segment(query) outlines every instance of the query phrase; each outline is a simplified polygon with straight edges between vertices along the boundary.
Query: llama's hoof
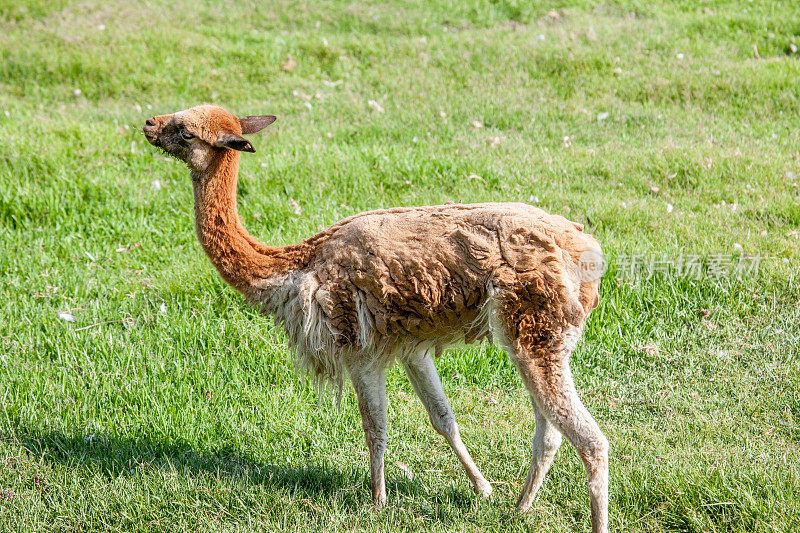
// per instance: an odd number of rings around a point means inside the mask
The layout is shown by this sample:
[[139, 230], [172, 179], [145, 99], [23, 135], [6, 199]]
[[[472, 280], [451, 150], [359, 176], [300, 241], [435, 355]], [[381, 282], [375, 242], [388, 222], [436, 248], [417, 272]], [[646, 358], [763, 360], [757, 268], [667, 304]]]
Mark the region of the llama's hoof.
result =
[[476, 494], [486, 499], [490, 499], [493, 493], [493, 487], [487, 482], [475, 487]]
[[525, 501], [522, 496], [521, 496], [516, 505], [517, 512], [521, 514], [525, 513], [531, 508], [532, 502], [531, 500]]

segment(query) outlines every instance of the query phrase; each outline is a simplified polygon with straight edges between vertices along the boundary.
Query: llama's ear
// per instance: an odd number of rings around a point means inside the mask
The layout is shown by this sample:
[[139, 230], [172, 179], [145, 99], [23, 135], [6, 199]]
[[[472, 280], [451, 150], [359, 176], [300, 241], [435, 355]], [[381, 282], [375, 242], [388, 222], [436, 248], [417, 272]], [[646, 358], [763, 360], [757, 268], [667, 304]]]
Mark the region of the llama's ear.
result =
[[224, 147], [240, 151], [255, 153], [255, 150], [251, 143], [246, 139], [239, 135], [231, 133], [227, 133], [219, 136], [213, 146]]
[[239, 119], [243, 135], [253, 134], [262, 130], [274, 122], [277, 117], [270, 115], [259, 115], [255, 116], [248, 116]]

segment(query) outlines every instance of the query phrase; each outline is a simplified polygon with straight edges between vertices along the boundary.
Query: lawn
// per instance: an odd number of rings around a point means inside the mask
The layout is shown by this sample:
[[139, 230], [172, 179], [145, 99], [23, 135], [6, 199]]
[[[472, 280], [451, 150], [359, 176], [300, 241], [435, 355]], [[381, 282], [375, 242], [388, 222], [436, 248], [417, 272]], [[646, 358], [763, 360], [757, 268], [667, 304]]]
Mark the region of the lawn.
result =
[[477, 1], [284, 2], [0, 0], [0, 529], [73, 531], [276, 530], [586, 531], [591, 523], [583, 466], [571, 446], [564, 444], [530, 512], [520, 516], [513, 508], [528, 466], [534, 423], [528, 399], [507, 355], [489, 344], [452, 349], [436, 361], [466, 444], [496, 491], [492, 501], [479, 501], [446, 442], [433, 431], [403, 372], [395, 367], [389, 378], [388, 508], [370, 506], [367, 456], [354, 395], [348, 386], [341, 404], [296, 373], [282, 333], [221, 281], [196, 242], [189, 172], [148, 145], [139, 130], [145, 118], [207, 102], [241, 114], [277, 114], [269, 133], [252, 137], [257, 153], [242, 156], [239, 211], [249, 232], [271, 245], [295, 242], [344, 217], [370, 208], [450, 202], [524, 201], [580, 222], [602, 243], [609, 263], [597, 307], [572, 362], [578, 390], [611, 442], [610, 517], [612, 531], [798, 531], [800, 525], [800, 170], [800, 4], [786, 1], [572, 2]]

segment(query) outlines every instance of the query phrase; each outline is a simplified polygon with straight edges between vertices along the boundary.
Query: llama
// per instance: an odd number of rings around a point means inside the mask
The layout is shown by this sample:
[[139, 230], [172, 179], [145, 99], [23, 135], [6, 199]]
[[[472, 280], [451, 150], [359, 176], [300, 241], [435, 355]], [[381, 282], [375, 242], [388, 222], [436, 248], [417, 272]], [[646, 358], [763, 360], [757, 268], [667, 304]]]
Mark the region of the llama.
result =
[[237, 213], [236, 193], [240, 152], [256, 151], [244, 135], [256, 133], [275, 121], [274, 115], [238, 117], [219, 107], [205, 105], [148, 119], [142, 130], [150, 143], [189, 165], [193, 185], [196, 232], [201, 246], [223, 279], [284, 327], [299, 365], [314, 379], [342, 386], [344, 375], [349, 376], [356, 394], [370, 459], [372, 499], [376, 506], [385, 505], [384, 454], [387, 442], [386, 369], [399, 360], [428, 413], [434, 429], [446, 439], [466, 471], [476, 493], [488, 497], [492, 490], [461, 440], [457, 424], [435, 368], [433, 356], [455, 341], [473, 342], [491, 336], [506, 348], [529, 394], [536, 419], [530, 467], [517, 506], [522, 513], [528, 509], [549, 468], [563, 436], [575, 447], [587, 470], [593, 532], [607, 531], [608, 483], [608, 441], [577, 395], [568, 360], [578, 341], [589, 312], [598, 305], [599, 274], [591, 268], [602, 258], [600, 245], [577, 224], [522, 203], [455, 204], [376, 210], [351, 216], [300, 243], [286, 246], [267, 246], [253, 239], [243, 227]]

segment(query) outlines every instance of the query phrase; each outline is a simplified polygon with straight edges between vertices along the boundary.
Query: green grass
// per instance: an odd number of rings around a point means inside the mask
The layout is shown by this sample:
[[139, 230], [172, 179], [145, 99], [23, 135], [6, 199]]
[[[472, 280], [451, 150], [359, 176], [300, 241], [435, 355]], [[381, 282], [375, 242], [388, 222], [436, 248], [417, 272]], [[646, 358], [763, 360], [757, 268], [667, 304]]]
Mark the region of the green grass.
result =
[[[572, 366], [581, 395], [611, 441], [611, 526], [616, 531], [797, 531], [800, 527], [800, 237], [800, 83], [800, 3], [763, 1], [647, 2], [632, 0], [595, 6], [589, 2], [448, 1], [367, 3], [207, 2], [30, 1], [0, 0], [0, 418], [0, 530], [425, 530], [582, 531], [590, 524], [583, 466], [569, 445], [563, 446], [531, 512], [521, 517], [512, 508], [527, 467], [534, 420], [520, 382], [504, 353], [487, 345], [451, 350], [437, 362], [468, 447], [497, 491], [492, 502], [475, 499], [453, 453], [433, 430], [402, 371], [390, 374], [389, 508], [371, 509], [366, 452], [353, 393], [348, 388], [341, 407], [294, 372], [282, 334], [221, 282], [195, 242], [189, 173], [148, 146], [138, 128], [148, 116], [213, 101], [241, 114], [276, 113], [280, 121], [253, 140], [258, 153], [243, 157], [239, 210], [249, 230], [267, 243], [292, 243], [347, 215], [371, 208], [464, 201], [530, 201], [585, 224], [603, 245], [612, 264]], [[661, 259], [762, 257], [760, 271], [742, 277], [624, 276], [621, 263], [632, 254]], [[290, 73], [280, 68], [289, 53], [298, 65]], [[76, 323], [59, 320], [58, 312], [74, 313]], [[416, 474], [408, 480], [397, 460]]]

